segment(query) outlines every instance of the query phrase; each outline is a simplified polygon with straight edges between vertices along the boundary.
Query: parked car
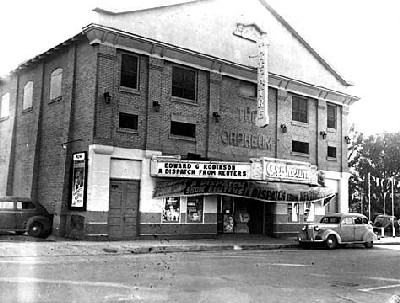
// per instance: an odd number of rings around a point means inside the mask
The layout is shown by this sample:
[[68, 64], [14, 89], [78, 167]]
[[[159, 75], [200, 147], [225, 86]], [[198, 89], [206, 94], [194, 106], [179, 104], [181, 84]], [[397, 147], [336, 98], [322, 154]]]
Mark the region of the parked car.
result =
[[398, 229], [399, 228], [399, 224], [398, 219], [397, 219], [393, 216], [389, 215], [385, 215], [381, 214], [382, 215], [377, 215], [374, 220], [373, 227], [376, 228], [382, 228], [382, 227], [386, 230], [391, 230], [392, 228], [392, 223], [394, 219], [394, 225], [395, 229]]
[[52, 228], [52, 217], [48, 212], [41, 204], [26, 197], [6, 196], [0, 198], [0, 232], [10, 231], [14, 231], [18, 234], [22, 234], [26, 232], [31, 236], [41, 238], [46, 238], [51, 234]]
[[305, 225], [298, 234], [298, 241], [300, 246], [304, 247], [311, 244], [324, 244], [328, 249], [332, 249], [344, 244], [362, 244], [367, 248], [373, 248], [373, 242], [377, 240], [377, 236], [373, 233], [373, 227], [369, 222], [367, 217], [361, 214], [355, 213], [331, 213], [333, 214], [328, 214], [321, 218], [318, 223], [310, 223]]

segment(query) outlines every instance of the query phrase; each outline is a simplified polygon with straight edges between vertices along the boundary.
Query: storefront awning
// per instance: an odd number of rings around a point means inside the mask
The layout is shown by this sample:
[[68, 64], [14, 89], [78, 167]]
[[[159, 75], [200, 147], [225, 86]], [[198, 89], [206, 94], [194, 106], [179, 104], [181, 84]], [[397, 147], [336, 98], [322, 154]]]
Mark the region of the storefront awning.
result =
[[192, 196], [207, 195], [222, 195], [249, 198], [267, 202], [289, 203], [294, 202], [306, 202], [329, 201], [335, 194], [332, 190], [326, 187], [318, 186], [310, 186], [302, 184], [279, 182], [254, 181], [246, 180], [226, 180], [204, 179], [176, 179], [172, 180], [158, 180], [156, 186], [154, 197]]

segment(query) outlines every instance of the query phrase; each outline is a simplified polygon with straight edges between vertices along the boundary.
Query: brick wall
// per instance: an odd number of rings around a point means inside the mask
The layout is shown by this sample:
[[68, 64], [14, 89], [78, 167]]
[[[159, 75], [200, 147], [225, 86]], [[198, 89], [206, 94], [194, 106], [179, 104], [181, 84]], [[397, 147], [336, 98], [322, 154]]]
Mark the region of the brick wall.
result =
[[[171, 96], [172, 70], [174, 63], [162, 59], [139, 55], [140, 66], [139, 87], [136, 91], [119, 87], [121, 64], [121, 52], [111, 47], [99, 45], [98, 99], [96, 105], [95, 142], [119, 147], [158, 150], [165, 154], [185, 156], [189, 153], [198, 154], [203, 157], [215, 160], [238, 161], [246, 161], [250, 158], [263, 156], [305, 161], [327, 170], [340, 171], [343, 165], [342, 128], [341, 107], [338, 105], [338, 118], [336, 131], [327, 132], [327, 139], [322, 139], [319, 131], [327, 131], [326, 122], [327, 117], [325, 101], [308, 98], [309, 110], [308, 124], [303, 124], [292, 121], [292, 92], [282, 89], [269, 88], [268, 112], [270, 117], [270, 124], [264, 128], [257, 128], [254, 122], [257, 101], [255, 97], [245, 97], [239, 93], [240, 80], [212, 72], [197, 70], [197, 98], [195, 103]], [[170, 122], [177, 119], [196, 124], [196, 139], [177, 138], [170, 135]], [[125, 132], [118, 130], [118, 114], [121, 111], [139, 115], [139, 128], [137, 132]], [[293, 140], [309, 142], [309, 156], [291, 152]], [[337, 159], [327, 159], [327, 145], [337, 146]], [[108, 90], [114, 98], [110, 105], [102, 101], [102, 92]], [[212, 112], [217, 112], [221, 117], [218, 124], [212, 117]], [[294, 87], [297, 92], [307, 93], [307, 89], [300, 86]], [[161, 108], [158, 112], [154, 110], [153, 102], [158, 102]], [[287, 133], [282, 133], [280, 127], [284, 123], [287, 127]]]

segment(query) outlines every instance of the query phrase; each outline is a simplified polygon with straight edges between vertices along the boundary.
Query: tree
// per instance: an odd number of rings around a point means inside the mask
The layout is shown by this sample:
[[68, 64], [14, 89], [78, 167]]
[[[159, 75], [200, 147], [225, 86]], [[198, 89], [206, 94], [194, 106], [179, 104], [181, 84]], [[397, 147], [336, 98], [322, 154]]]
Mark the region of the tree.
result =
[[[400, 181], [400, 133], [387, 133], [372, 135], [366, 138], [362, 133], [353, 131], [352, 143], [349, 148], [349, 158], [348, 158], [351, 175], [349, 182], [349, 191], [350, 207], [354, 210], [364, 213], [368, 215], [368, 179], [367, 181], [368, 172], [372, 176], [370, 182], [371, 212], [371, 220], [374, 214], [381, 213], [391, 214], [391, 185], [390, 178], [394, 176], [396, 188]], [[399, 217], [400, 211], [398, 197], [395, 201], [395, 215]]]

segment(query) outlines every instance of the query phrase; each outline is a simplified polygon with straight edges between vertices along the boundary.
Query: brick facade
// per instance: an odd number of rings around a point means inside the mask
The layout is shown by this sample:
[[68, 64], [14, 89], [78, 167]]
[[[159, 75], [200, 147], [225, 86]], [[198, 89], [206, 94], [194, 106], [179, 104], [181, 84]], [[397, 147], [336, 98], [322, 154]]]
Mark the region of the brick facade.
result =
[[[70, 195], [72, 153], [86, 151], [107, 165], [118, 158], [141, 162], [141, 171], [136, 173], [141, 181], [140, 208], [152, 198], [150, 192], [156, 182], [145, 169], [152, 155], [179, 155], [184, 159], [193, 155], [206, 160], [246, 162], [253, 158], [265, 157], [307, 162], [334, 176], [339, 191], [347, 191], [341, 180], [347, 172], [346, 146], [343, 138], [347, 133], [348, 96], [277, 75], [270, 75], [268, 91], [268, 112], [270, 124], [262, 129], [255, 125], [257, 101], [255, 96], [244, 96], [240, 91], [242, 83], [256, 83], [257, 69], [226, 64], [190, 51], [178, 51], [171, 46], [164, 46], [160, 50], [155, 42], [151, 48], [147, 46], [150, 42], [126, 36], [116, 45], [95, 39], [99, 32], [108, 34], [106, 29], [89, 28], [85, 33], [80, 34], [41, 57], [22, 66], [0, 84], [0, 96], [10, 92], [10, 116], [0, 121], [0, 167], [3, 172], [0, 176], [0, 195], [26, 195], [38, 200], [54, 215], [54, 227], [59, 233], [82, 238], [89, 234], [107, 234], [108, 206], [100, 207], [96, 211], [80, 212], [68, 210]], [[216, 205], [204, 214], [208, 221], [201, 226], [180, 224], [163, 229], [159, 213], [143, 210], [138, 234], [177, 234], [216, 233]], [[174, 66], [183, 66], [196, 70], [196, 100], [192, 101], [172, 96], [172, 71]], [[96, 181], [103, 173], [90, 174], [98, 163], [89, 157], [89, 191], [88, 202], [94, 210], [97, 204], [105, 205], [96, 193], [104, 191], [108, 198], [109, 167], [103, 168], [107, 177], [103, 183]], [[137, 56], [139, 64], [138, 89], [132, 89], [120, 86], [122, 53]], [[292, 120], [292, 95], [303, 95], [308, 101], [308, 123], [300, 123]], [[62, 69], [62, 97], [58, 100], [50, 100], [50, 75], [57, 67]], [[171, 134], [171, 121], [196, 124], [195, 138], [178, 137]], [[284, 227], [287, 215], [278, 213], [275, 206], [270, 206], [268, 216], [281, 225], [273, 228], [277, 232], [291, 232], [294, 226]], [[138, 116], [138, 130], [119, 128], [119, 116], [120, 112]], [[33, 107], [27, 110], [22, 110], [23, 90], [28, 81], [33, 81]], [[327, 129], [327, 103], [335, 104], [337, 109], [337, 129]], [[309, 142], [309, 154], [301, 154], [292, 152], [292, 140]], [[346, 208], [345, 194], [339, 194], [337, 210]], [[327, 145], [336, 147], [336, 158], [327, 158]], [[216, 112], [220, 117], [219, 122], [212, 116]], [[110, 95], [109, 103], [104, 97], [105, 92]], [[321, 131], [327, 132], [326, 138], [322, 138]], [[288, 132], [281, 131], [284, 125]], [[115, 33], [110, 31], [108, 39]], [[220, 72], [224, 68], [229, 72]]]

